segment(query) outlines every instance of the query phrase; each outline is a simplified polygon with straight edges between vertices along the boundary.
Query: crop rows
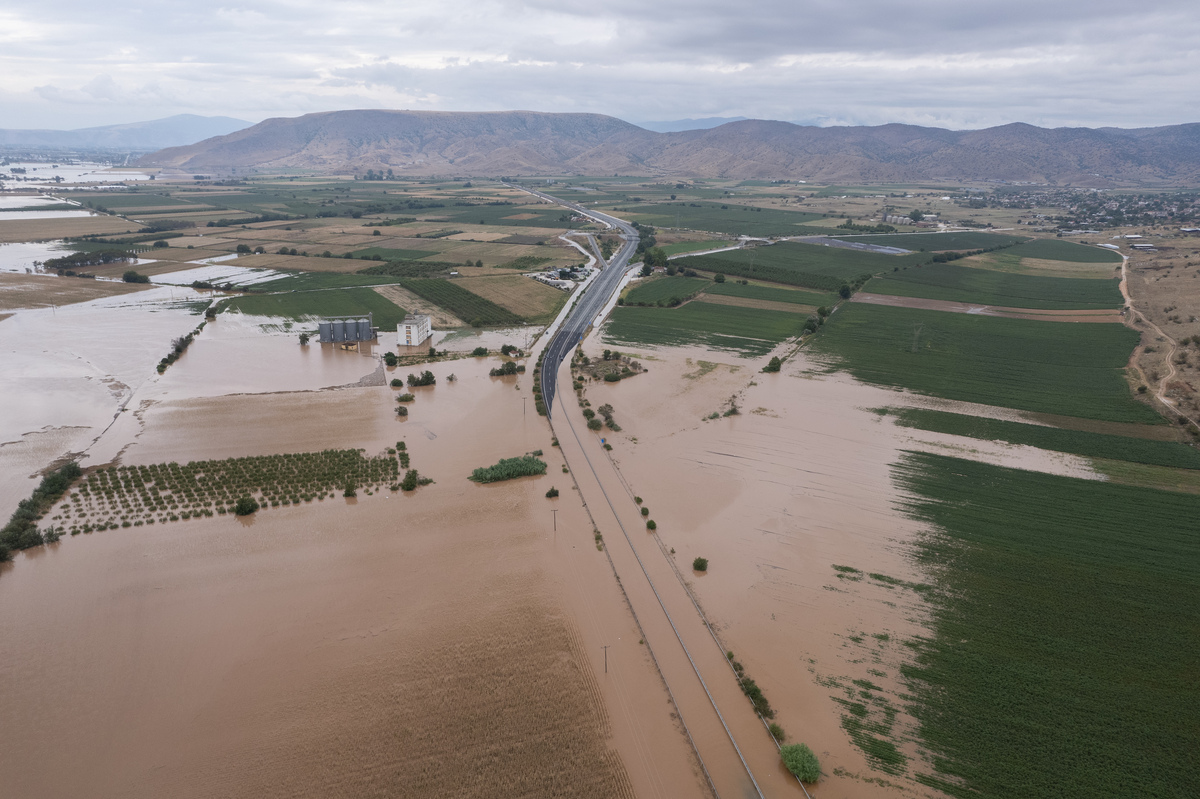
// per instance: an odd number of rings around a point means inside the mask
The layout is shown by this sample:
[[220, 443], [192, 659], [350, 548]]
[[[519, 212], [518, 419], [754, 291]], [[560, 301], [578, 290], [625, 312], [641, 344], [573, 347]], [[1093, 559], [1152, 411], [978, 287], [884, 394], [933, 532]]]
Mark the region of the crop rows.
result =
[[646, 281], [638, 285], [629, 292], [624, 299], [625, 303], [635, 305], [639, 304], [654, 305], [661, 303], [665, 305], [674, 300], [682, 301], [690, 298], [700, 291], [713, 284], [708, 279], [677, 276], [671, 276]]
[[1200, 451], [1182, 443], [1151, 440], [1090, 432], [1078, 431], [945, 412], [927, 409], [906, 408], [896, 410], [897, 424], [901, 426], [991, 441], [1001, 441], [1083, 456], [1186, 469], [1200, 469]]
[[814, 342], [813, 350], [867, 383], [908, 388], [917, 392], [957, 400], [1108, 421], [1162, 423], [1162, 417], [1134, 399], [1122, 372], [1140, 334], [1116, 323], [1080, 325], [950, 313], [854, 303], [848, 303], [835, 313]]
[[916, 640], [917, 664], [903, 670], [924, 743], [933, 755], [933, 771], [917, 778], [954, 796], [1083, 799], [1104, 796], [1179, 797], [1191, 795], [1200, 780], [1200, 760], [1186, 753], [1200, 752], [1200, 683], [1195, 676], [1200, 657], [1200, 541], [1195, 520], [1200, 517], [1200, 497], [1018, 470], [940, 456], [909, 453], [894, 469], [894, 477], [909, 497], [904, 510], [932, 530], [913, 544], [916, 561], [938, 580], [937, 591], [927, 592], [932, 608], [932, 634]]
[[937, 233], [847, 236], [843, 240], [883, 246], [895, 247], [915, 251], [940, 251], [985, 249], [1026, 241], [1026, 237], [977, 232], [953, 232], [949, 233]]
[[621, 307], [614, 310], [605, 329], [605, 341], [629, 344], [673, 345], [696, 344], [752, 356], [764, 355], [785, 339], [800, 335], [807, 319], [802, 314], [715, 304], [697, 301], [674, 309]]
[[461, 319], [475, 326], [492, 325], [519, 324], [523, 321], [521, 317], [449, 280], [429, 279], [415, 279], [402, 282], [403, 287], [423, 298], [445, 309]]
[[833, 306], [837, 301], [836, 295], [752, 284], [743, 285], [732, 281], [727, 281], [721, 284], [711, 283], [705, 290], [705, 294], [737, 297], [810, 306]]
[[881, 294], [1034, 309], [1059, 309], [1070, 310], [1119, 308], [1124, 303], [1117, 282], [1113, 280], [1068, 278], [1002, 272], [947, 264], [929, 264], [876, 278], [866, 285], [865, 291]]
[[367, 457], [357, 450], [327, 450], [320, 452], [238, 458], [223, 460], [101, 468], [87, 476], [66, 502], [59, 505], [54, 520], [72, 534], [232, 513], [236, 501], [244, 496], [255, 500], [261, 508], [298, 505], [364, 488], [369, 493], [398, 481], [398, 460], [390, 455]]
[[681, 267], [827, 291], [837, 291], [843, 284], [863, 281], [873, 274], [928, 261], [930, 256], [924, 254], [890, 255], [791, 242], [710, 255], [691, 256], [674, 262]]

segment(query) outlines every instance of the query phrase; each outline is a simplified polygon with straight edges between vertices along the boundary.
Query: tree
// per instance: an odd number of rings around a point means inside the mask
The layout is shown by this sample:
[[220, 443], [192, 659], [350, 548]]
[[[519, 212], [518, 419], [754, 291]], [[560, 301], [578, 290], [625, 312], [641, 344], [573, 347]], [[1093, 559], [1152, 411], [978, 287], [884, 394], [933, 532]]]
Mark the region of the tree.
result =
[[153, 248], [165, 248], [169, 247], [169, 243], [164, 240], [157, 240], [152, 244]]
[[725, 275], [720, 273], [714, 274], [714, 282], [721, 284], [725, 282]]
[[234, 509], [235, 514], [239, 516], [246, 516], [251, 514], [259, 509], [259, 504], [251, 496], [243, 496], [236, 501]]
[[811, 783], [819, 780], [820, 774], [819, 762], [816, 756], [808, 746], [802, 743], [781, 746], [780, 752], [783, 763], [790, 772], [802, 781]]
[[128, 270], [123, 275], [123, 281], [129, 283], [149, 283], [149, 277], [141, 274], [133, 270]]
[[236, 252], [242, 254], [250, 254], [252, 251], [249, 245], [245, 244], [238, 244], [236, 248]]
[[908, 217], [914, 222], [918, 222], [922, 221], [924, 216], [923, 212], [919, 209], [914, 208], [909, 212]]
[[693, 561], [693, 569], [700, 572], [706, 572], [708, 564], [708, 559], [701, 557], [696, 557]]
[[398, 358], [396, 354], [392, 352], [386, 352], [383, 357], [385, 364], [389, 367], [395, 367], [398, 362]]
[[767, 366], [763, 367], [763, 372], [772, 373], [779, 372], [783, 361], [777, 356], [773, 356], [770, 360]]
[[839, 296], [843, 299], [849, 299], [852, 293], [852, 290], [849, 284], [844, 283], [839, 289]]
[[299, 341], [302, 346], [308, 344], [310, 339], [310, 334], [306, 333], [299, 333]]

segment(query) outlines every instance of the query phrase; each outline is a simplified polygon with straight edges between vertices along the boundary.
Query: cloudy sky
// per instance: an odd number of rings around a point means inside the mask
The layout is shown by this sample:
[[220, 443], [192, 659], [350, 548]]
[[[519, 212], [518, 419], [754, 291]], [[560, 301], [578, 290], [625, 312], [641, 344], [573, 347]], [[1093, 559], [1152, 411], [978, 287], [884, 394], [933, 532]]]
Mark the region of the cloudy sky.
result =
[[705, 0], [445, 0], [441, 2], [313, 0], [215, 2], [56, 0], [5, 0], [0, 6], [0, 128], [72, 128], [153, 119], [180, 113], [231, 116], [255, 122], [265, 118], [350, 108], [587, 111], [639, 121], [720, 116], [767, 118], [822, 125], [901, 122], [963, 129], [1020, 121], [1046, 126], [1148, 126], [1200, 121], [1200, 15], [1192, 2], [1084, 0], [751, 0], [742, 3]]

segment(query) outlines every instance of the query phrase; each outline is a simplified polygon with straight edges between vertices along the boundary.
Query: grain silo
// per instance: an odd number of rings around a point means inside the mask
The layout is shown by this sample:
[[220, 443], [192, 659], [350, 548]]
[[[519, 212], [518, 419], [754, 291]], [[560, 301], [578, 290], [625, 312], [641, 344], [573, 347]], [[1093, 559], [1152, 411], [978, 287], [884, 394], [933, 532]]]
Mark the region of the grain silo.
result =
[[340, 343], [346, 341], [345, 328], [345, 320], [337, 319], [332, 322], [333, 334], [333, 341], [336, 343]]
[[323, 343], [330, 343], [333, 341], [332, 334], [332, 323], [328, 321], [321, 321], [319, 324], [319, 340]]
[[373, 339], [371, 322], [365, 318], [360, 318], [357, 323], [359, 341], [369, 341]]

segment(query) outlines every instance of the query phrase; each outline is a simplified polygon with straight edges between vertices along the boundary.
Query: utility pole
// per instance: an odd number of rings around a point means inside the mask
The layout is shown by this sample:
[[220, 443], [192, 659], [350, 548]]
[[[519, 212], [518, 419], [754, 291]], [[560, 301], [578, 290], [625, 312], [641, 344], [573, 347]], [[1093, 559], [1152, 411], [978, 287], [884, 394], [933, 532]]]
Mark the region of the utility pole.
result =
[[556, 519], [557, 509], [552, 509], [553, 528], [556, 533], [557, 526], [556, 528]]
[[523, 418], [526, 414], [526, 399], [528, 398], [522, 397], [523, 403]]
[[604, 671], [607, 675], [607, 650], [609, 647], [609, 645], [605, 645], [601, 647], [604, 651]]

